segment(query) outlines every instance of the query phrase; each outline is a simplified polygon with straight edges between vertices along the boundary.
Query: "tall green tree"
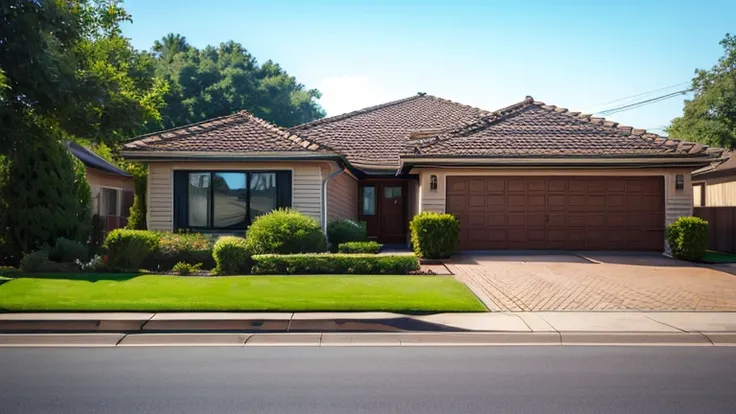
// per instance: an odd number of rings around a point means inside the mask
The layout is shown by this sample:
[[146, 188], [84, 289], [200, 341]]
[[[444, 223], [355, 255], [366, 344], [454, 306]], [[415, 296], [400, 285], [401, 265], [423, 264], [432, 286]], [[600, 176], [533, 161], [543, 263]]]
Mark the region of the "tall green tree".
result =
[[727, 33], [725, 37], [720, 43], [724, 49], [724, 54], [710, 70], [697, 69], [691, 85], [696, 95], [692, 100], [686, 100], [683, 115], [673, 120], [667, 131], [671, 137], [731, 149], [736, 148], [736, 37]]
[[277, 64], [269, 60], [261, 65], [241, 44], [231, 41], [199, 49], [190, 45], [182, 35], [170, 34], [153, 44], [152, 52], [156, 60], [156, 75], [167, 80], [170, 87], [165, 97], [166, 107], [161, 110], [162, 118], [159, 128], [169, 128], [187, 124], [214, 117], [227, 115], [243, 109], [281, 126], [292, 126], [323, 117], [325, 113], [316, 101], [322, 95], [315, 89], [308, 89]]
[[6, 260], [17, 261], [21, 255], [59, 237], [84, 240], [89, 227], [89, 186], [82, 182], [83, 170], [62, 144], [60, 140], [85, 140], [111, 143], [144, 130], [147, 124], [160, 122], [159, 108], [164, 104], [163, 96], [167, 89], [166, 81], [155, 77], [155, 59], [151, 54], [137, 52], [122, 35], [119, 24], [131, 19], [118, 0], [3, 0], [0, 4], [0, 238]]

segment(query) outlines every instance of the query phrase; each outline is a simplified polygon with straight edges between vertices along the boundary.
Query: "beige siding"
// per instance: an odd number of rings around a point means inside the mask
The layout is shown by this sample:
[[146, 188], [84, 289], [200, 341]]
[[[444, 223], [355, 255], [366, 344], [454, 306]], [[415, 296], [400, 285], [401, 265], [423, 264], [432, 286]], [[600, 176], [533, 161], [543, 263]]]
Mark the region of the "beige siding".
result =
[[736, 179], [733, 177], [723, 177], [719, 178], [710, 178], [705, 181], [706, 186], [705, 191], [705, 206], [712, 207], [736, 206]]
[[348, 219], [357, 221], [358, 215], [358, 187], [357, 180], [346, 172], [338, 175], [328, 182], [327, 187], [327, 207], [328, 222], [339, 219]]
[[702, 195], [703, 186], [695, 184], [693, 184], [693, 206], [698, 207], [700, 206]]
[[[670, 223], [680, 216], [692, 215], [693, 201], [693, 193], [689, 170], [685, 169], [543, 169], [526, 169], [496, 168], [474, 169], [470, 168], [458, 169], [433, 169], [417, 168], [412, 171], [420, 175], [419, 188], [420, 199], [419, 206], [419, 211], [445, 212], [445, 185], [447, 176], [490, 176], [494, 175], [509, 176], [637, 176], [663, 176], [665, 181], [665, 220], [666, 224]], [[685, 179], [684, 189], [678, 191], [675, 187], [675, 178], [676, 174], [683, 174]], [[430, 190], [430, 175], [438, 175], [438, 188], [434, 191]]]
[[[123, 191], [134, 191], [134, 183], [132, 177], [125, 177], [106, 173], [94, 168], [86, 168], [86, 178], [90, 187], [92, 200], [91, 206], [93, 214], [100, 214], [100, 199], [101, 197], [100, 192], [101, 188], [111, 188]], [[121, 202], [120, 196], [117, 203]]]
[[173, 230], [173, 170], [282, 170], [287, 169], [292, 170], [292, 207], [321, 222], [321, 190], [322, 174], [319, 162], [273, 163], [227, 162], [156, 162], [149, 164], [148, 195], [148, 219], [149, 229], [167, 231]]

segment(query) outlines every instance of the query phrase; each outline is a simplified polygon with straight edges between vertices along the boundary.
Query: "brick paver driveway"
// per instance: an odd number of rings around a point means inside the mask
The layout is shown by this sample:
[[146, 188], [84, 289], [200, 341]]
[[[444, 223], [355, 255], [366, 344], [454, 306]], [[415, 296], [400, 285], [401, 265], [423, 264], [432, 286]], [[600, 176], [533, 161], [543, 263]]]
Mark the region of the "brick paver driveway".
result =
[[724, 271], [670, 259], [656, 254], [591, 252], [549, 254], [520, 252], [514, 253], [465, 254], [454, 257], [447, 267], [479, 296], [491, 310], [516, 311], [608, 311], [624, 310], [736, 311], [736, 274], [736, 269], [723, 267]]

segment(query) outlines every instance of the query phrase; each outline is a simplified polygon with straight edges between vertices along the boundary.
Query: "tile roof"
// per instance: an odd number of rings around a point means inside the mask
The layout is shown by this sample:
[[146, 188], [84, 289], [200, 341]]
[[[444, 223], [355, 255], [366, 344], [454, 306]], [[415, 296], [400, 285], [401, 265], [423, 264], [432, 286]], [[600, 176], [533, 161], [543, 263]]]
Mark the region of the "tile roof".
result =
[[733, 150], [723, 154], [724, 160], [720, 160], [715, 162], [710, 165], [697, 170], [692, 173], [693, 177], [703, 178], [708, 178], [712, 176], [732, 175], [736, 176], [736, 155]]
[[520, 157], [613, 156], [617, 157], [656, 156], [707, 156], [720, 155], [720, 149], [711, 149], [704, 145], [674, 140], [627, 126], [618, 125], [614, 122], [535, 101], [530, 96], [523, 101], [485, 116], [475, 123], [407, 145], [405, 153], [409, 157], [437, 156]]
[[285, 130], [252, 115], [245, 110], [231, 115], [207, 120], [177, 128], [136, 137], [122, 146], [125, 151], [156, 151], [175, 152], [179, 151], [210, 152], [309, 152], [314, 151], [331, 152], [330, 148], [291, 134]]
[[300, 136], [327, 146], [344, 155], [354, 165], [362, 167], [387, 168], [396, 168], [399, 163], [399, 156], [406, 148], [407, 140], [427, 135], [433, 135], [478, 121], [481, 117], [491, 113], [480, 109], [424, 94], [419, 94], [411, 97], [292, 127], [289, 131]]

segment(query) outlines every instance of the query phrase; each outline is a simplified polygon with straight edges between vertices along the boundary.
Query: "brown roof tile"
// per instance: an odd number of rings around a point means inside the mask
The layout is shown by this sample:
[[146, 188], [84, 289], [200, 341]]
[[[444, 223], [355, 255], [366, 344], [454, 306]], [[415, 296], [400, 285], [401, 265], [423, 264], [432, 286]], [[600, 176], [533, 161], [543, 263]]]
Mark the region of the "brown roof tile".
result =
[[358, 166], [397, 167], [399, 163], [399, 156], [405, 149], [407, 144], [427, 135], [433, 136], [439, 133], [477, 122], [483, 116], [491, 113], [480, 109], [424, 94], [420, 94], [415, 96], [329, 118], [319, 120], [293, 127], [289, 131], [300, 136], [327, 146], [346, 156], [351, 163]]
[[243, 111], [234, 114], [164, 131], [154, 133], [138, 137], [124, 144], [123, 148], [127, 151], [158, 151], [175, 152], [179, 151], [208, 152], [291, 152], [332, 151], [328, 147], [294, 135], [285, 130]]
[[524, 101], [485, 116], [474, 124], [424, 140], [407, 148], [407, 156], [475, 156], [488, 157], [567, 156], [681, 156], [711, 156], [707, 146], [675, 140], [649, 133], [644, 130], [619, 125], [604, 118], [583, 115], [539, 102], [528, 97]]

